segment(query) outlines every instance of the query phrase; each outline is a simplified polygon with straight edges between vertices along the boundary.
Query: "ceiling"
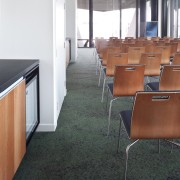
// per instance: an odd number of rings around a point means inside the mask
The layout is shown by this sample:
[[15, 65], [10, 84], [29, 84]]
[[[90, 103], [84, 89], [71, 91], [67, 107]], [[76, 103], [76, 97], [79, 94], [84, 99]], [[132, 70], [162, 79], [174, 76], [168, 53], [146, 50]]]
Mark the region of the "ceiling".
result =
[[[93, 0], [93, 9], [96, 11], [108, 11], [120, 9], [120, 0], [97, 0]], [[135, 8], [136, 6], [136, 1], [134, 0], [121, 0], [122, 1], [121, 4], [121, 8], [124, 9], [131, 8]], [[78, 8], [81, 9], [89, 9], [89, 0], [80, 0], [76, 1], [78, 2]]]

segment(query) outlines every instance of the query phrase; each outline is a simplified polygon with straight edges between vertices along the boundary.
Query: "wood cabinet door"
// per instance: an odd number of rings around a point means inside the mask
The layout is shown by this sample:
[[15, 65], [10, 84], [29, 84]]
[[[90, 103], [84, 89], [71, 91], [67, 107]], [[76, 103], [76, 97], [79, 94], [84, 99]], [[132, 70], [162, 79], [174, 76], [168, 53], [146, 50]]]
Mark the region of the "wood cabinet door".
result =
[[15, 87], [14, 92], [14, 173], [15, 173], [26, 151], [26, 126], [25, 121], [26, 123], [25, 116], [25, 81], [23, 80], [19, 85]]
[[26, 130], [25, 123], [25, 81], [23, 81], [19, 84], [13, 89], [3, 97], [0, 100], [0, 180], [12, 180], [13, 177], [25, 153], [26, 149], [26, 135], [25, 128]]
[[0, 99], [0, 180], [3, 180], [5, 176], [5, 170], [4, 166], [5, 160], [4, 156], [5, 152], [5, 123], [4, 119], [5, 121], [4, 114], [4, 101]]
[[3, 135], [3, 139], [2, 141], [3, 143], [2, 148], [3, 146], [2, 154], [2, 158], [3, 164], [2, 162], [3, 176], [4, 176], [3, 179], [10, 180], [11, 180], [14, 174], [14, 91], [12, 90], [0, 100], [1, 106], [1, 110], [0, 110], [2, 114], [1, 113], [0, 121], [4, 123], [2, 133], [3, 131], [2, 137]]

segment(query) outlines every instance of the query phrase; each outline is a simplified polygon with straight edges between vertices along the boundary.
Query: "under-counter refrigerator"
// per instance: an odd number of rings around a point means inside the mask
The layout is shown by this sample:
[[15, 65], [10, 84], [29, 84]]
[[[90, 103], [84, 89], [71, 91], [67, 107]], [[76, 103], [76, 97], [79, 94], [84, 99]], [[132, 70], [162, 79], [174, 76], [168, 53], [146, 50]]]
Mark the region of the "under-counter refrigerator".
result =
[[26, 75], [26, 139], [27, 143], [29, 142], [39, 123], [39, 69], [37, 66], [35, 69]]

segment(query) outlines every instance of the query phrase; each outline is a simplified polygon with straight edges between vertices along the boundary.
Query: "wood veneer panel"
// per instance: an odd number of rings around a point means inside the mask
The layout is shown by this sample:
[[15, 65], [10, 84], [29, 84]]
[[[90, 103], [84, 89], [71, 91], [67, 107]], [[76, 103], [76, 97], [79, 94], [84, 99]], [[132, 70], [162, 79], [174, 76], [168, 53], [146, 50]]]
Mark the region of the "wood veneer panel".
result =
[[0, 180], [3, 180], [5, 177], [5, 172], [4, 165], [5, 161], [4, 157], [5, 151], [5, 131], [4, 116], [4, 101], [2, 100], [0, 100]]
[[14, 91], [12, 90], [2, 99], [4, 108], [3, 110], [4, 112], [4, 118], [3, 116], [5, 126], [4, 131], [5, 129], [4, 138], [4, 158], [5, 178], [3, 179], [7, 180], [11, 180], [14, 174]]
[[25, 81], [23, 80], [14, 90], [14, 173], [15, 173], [18, 167], [21, 162], [24, 155], [26, 151], [26, 136], [25, 111]]

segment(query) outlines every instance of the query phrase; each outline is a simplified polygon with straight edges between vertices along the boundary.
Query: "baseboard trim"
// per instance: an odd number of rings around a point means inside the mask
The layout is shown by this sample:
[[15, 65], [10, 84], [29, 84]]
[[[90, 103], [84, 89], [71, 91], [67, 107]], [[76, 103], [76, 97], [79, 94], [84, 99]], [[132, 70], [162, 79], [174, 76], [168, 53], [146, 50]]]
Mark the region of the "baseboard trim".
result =
[[38, 126], [36, 131], [39, 132], [54, 132], [56, 129], [57, 125], [51, 124], [39, 124], [39, 126]]

